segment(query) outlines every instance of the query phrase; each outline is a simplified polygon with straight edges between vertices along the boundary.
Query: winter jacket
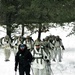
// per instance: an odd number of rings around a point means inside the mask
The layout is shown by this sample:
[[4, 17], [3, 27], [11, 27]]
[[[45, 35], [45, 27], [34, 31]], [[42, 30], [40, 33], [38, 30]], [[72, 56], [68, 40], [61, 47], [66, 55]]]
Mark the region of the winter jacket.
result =
[[32, 55], [29, 50], [25, 49], [24, 51], [19, 51], [21, 50], [18, 51], [15, 57], [15, 71], [17, 71], [17, 67], [19, 64], [19, 68], [21, 65], [21, 67], [25, 67], [29, 66], [33, 59]]

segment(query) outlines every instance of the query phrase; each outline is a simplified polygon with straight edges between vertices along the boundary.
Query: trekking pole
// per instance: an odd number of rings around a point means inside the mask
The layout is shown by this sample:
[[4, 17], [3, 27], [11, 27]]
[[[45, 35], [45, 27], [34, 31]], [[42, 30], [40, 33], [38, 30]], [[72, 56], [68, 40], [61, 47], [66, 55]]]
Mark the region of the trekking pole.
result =
[[33, 75], [34, 75], [33, 68], [31, 66], [32, 74]]

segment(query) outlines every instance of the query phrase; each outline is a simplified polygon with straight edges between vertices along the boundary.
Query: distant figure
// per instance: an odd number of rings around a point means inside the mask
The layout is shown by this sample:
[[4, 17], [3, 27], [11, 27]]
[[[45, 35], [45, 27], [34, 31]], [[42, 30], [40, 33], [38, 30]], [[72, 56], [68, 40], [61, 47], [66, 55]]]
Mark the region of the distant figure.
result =
[[[19, 75], [24, 75], [27, 74], [25, 75], [30, 75], [30, 71], [31, 63], [33, 59], [32, 55], [28, 49], [27, 51], [27, 46], [24, 44], [20, 44], [18, 48], [18, 51], [15, 57], [15, 71], [17, 71], [17, 67], [19, 64]], [[24, 73], [25, 73], [26, 74], [24, 74]]]
[[4, 49], [5, 59], [5, 61], [9, 61], [10, 56], [11, 52], [11, 48], [10, 45], [11, 41], [8, 35], [4, 37], [3, 45]]
[[14, 54], [14, 56], [15, 56], [18, 50], [18, 43], [19, 45], [18, 38], [16, 37], [14, 37], [11, 43], [11, 47]]
[[34, 42], [32, 38], [33, 37], [27, 36], [26, 40], [25, 41], [25, 45], [26, 43], [27, 47], [30, 51], [31, 52], [34, 47]]
[[[62, 56], [62, 50], [65, 50], [64, 45], [63, 47], [62, 38], [61, 40], [59, 36], [56, 36], [55, 43], [54, 52], [54, 56], [53, 60], [54, 62], [56, 58], [58, 58], [58, 61], [61, 62]], [[58, 56], [59, 57], [57, 57], [57, 56]]]

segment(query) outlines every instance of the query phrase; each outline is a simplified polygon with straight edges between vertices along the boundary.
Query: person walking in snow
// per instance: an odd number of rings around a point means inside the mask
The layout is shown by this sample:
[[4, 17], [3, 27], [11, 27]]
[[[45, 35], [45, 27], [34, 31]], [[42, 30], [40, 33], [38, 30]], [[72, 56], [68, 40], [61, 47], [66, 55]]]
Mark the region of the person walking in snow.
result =
[[[65, 50], [64, 45], [63, 47], [62, 38], [61, 40], [59, 36], [56, 36], [55, 44], [54, 51], [54, 56], [53, 60], [54, 62], [56, 58], [58, 58], [58, 61], [61, 62], [62, 54], [62, 50]], [[57, 57], [57, 56], [58, 56], [59, 57]]]
[[9, 61], [10, 56], [11, 52], [11, 48], [10, 45], [11, 41], [8, 35], [7, 34], [4, 38], [3, 42], [4, 52], [5, 57], [5, 61]]
[[32, 52], [33, 58], [34, 56], [34, 63], [33, 61], [31, 66], [33, 70], [33, 74], [36, 75], [48, 75], [46, 72], [46, 63], [47, 65], [45, 58], [46, 55], [47, 57], [47, 54], [44, 49], [41, 45], [41, 42], [38, 40], [36, 40], [34, 46], [34, 50]]
[[31, 38], [33, 37], [27, 36], [25, 42], [25, 43], [27, 46], [27, 47], [30, 51], [31, 52], [33, 50], [34, 46], [34, 40]]
[[[28, 49], [27, 51], [27, 46], [24, 44], [20, 44], [18, 48], [18, 52], [16, 53], [15, 60], [15, 71], [17, 71], [17, 67], [19, 64], [19, 75], [24, 75], [27, 74], [25, 75], [30, 75], [30, 71], [31, 63], [33, 59], [32, 55]], [[24, 73], [25, 73], [26, 74], [24, 74]]]

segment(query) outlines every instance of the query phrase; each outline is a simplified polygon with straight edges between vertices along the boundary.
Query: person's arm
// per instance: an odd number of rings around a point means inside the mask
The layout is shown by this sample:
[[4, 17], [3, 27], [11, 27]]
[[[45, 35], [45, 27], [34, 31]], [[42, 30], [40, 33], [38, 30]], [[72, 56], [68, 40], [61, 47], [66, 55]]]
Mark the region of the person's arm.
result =
[[62, 42], [62, 39], [60, 42], [62, 49], [63, 50], [65, 50], [65, 48]]
[[65, 50], [64, 46], [62, 44], [62, 49]]
[[28, 58], [28, 62], [31, 63], [34, 59], [34, 58], [30, 52], [29, 51]]

